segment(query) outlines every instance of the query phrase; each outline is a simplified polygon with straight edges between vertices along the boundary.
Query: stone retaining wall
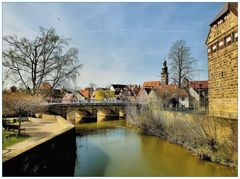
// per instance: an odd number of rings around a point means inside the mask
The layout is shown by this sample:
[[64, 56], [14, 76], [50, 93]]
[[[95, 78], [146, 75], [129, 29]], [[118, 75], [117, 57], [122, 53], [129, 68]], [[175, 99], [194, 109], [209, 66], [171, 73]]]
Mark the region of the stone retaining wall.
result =
[[61, 131], [56, 134], [49, 136], [38, 141], [32, 146], [28, 146], [25, 150], [13, 157], [7, 159], [3, 159], [3, 176], [73, 176], [74, 172], [76, 156], [76, 148], [75, 131], [75, 127], [60, 116], [52, 116], [48, 115], [47, 117], [51, 116], [51, 120], [55, 118], [59, 124]]

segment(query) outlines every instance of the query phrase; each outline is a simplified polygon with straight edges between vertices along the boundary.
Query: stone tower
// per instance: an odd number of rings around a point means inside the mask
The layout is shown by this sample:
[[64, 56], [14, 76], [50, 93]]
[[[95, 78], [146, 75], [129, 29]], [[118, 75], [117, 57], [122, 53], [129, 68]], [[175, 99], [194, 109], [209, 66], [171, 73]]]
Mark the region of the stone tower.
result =
[[166, 60], [164, 60], [162, 69], [161, 78], [161, 84], [164, 85], [168, 85], [168, 69]]
[[238, 6], [237, 2], [235, 3], [225, 3], [224, 7], [214, 19], [210, 26], [209, 33], [206, 40], [206, 44], [208, 47], [208, 69], [209, 99], [209, 115], [231, 118], [237, 119], [238, 109], [238, 42]]

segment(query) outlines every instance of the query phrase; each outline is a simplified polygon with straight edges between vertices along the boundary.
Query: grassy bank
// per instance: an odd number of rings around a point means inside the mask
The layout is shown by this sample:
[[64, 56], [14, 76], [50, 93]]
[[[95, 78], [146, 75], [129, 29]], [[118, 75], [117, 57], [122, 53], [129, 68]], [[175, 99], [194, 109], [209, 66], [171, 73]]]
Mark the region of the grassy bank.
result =
[[237, 168], [237, 156], [238, 158], [237, 149], [237, 122], [235, 121], [228, 120], [210, 117], [206, 115], [189, 114], [183, 115], [182, 113], [178, 112], [163, 111], [155, 109], [155, 110], [148, 109], [136, 112], [128, 111], [128, 122], [135, 125], [139, 127], [146, 133], [150, 135], [154, 135], [165, 139], [173, 143], [178, 144], [192, 151], [196, 155], [202, 159], [220, 163], [221, 164]]
[[23, 141], [27, 139], [29, 137], [25, 135], [23, 135], [17, 136], [16, 133], [11, 131], [12, 132], [4, 131], [1, 133], [3, 134], [2, 138], [3, 136], [2, 141], [2, 145], [3, 149], [4, 149], [15, 144]]

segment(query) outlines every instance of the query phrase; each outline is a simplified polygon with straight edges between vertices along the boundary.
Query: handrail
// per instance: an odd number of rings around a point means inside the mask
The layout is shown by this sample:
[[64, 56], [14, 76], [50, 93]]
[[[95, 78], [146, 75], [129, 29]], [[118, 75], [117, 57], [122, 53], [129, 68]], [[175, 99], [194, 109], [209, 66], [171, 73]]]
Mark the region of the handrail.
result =
[[141, 102], [137, 100], [136, 101], [132, 101], [116, 100], [99, 100], [101, 101], [95, 100], [49, 100], [45, 103], [42, 103], [46, 105], [63, 104], [146, 104], [142, 102]]

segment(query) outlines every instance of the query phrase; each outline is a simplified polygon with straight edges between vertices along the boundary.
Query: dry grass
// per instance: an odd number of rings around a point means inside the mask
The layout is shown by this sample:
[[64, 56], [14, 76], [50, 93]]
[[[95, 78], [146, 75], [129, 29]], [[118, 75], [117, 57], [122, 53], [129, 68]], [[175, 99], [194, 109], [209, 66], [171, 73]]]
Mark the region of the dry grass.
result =
[[237, 168], [237, 140], [237, 121], [233, 121], [211, 117], [205, 115], [189, 114], [184, 114], [179, 112], [175, 112], [163, 111], [161, 109], [157, 110], [156, 109], [152, 110], [149, 108], [147, 109], [133, 111], [130, 109], [128, 109], [128, 121], [133, 124], [138, 126], [143, 129], [143, 131], [149, 134], [158, 136], [166, 139], [174, 143], [179, 144], [188, 149], [191, 150], [202, 159], [209, 160]]

